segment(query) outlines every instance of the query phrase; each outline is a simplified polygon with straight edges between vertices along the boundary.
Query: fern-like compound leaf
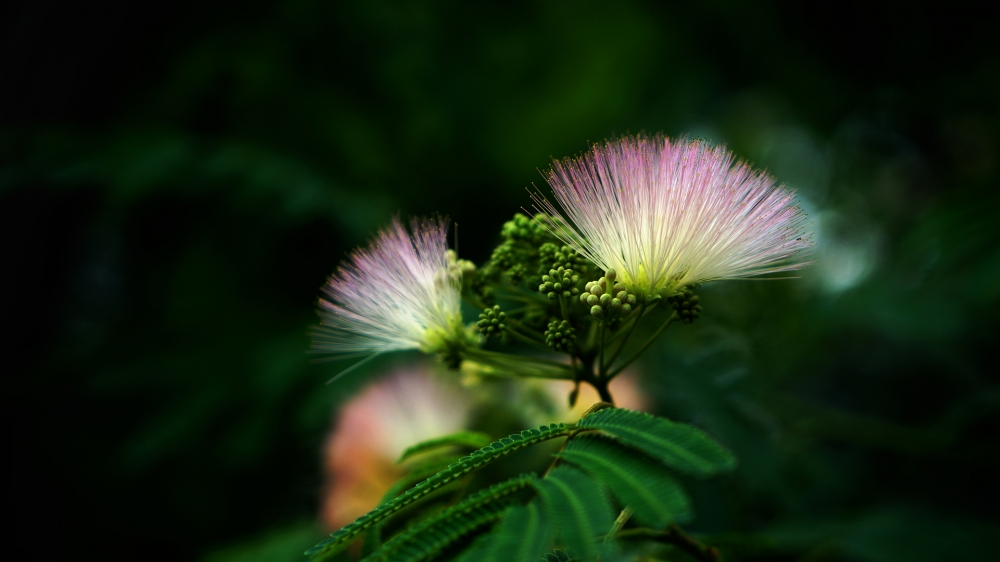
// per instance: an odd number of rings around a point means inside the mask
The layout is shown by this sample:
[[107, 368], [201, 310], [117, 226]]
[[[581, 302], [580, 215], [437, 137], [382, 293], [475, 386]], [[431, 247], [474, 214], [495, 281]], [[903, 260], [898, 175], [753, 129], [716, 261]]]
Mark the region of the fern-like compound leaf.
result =
[[493, 532], [476, 541], [461, 557], [461, 562], [512, 562], [516, 560], [533, 561], [551, 547], [553, 536], [551, 522], [544, 519], [539, 502], [532, 502], [527, 505], [510, 507], [503, 520], [494, 528]]
[[[385, 503], [395, 498], [417, 483], [439, 472], [460, 459], [460, 455], [445, 453], [435, 453], [408, 466], [409, 471], [390, 487], [382, 497], [380, 503]], [[382, 547], [382, 531], [387, 522], [386, 518], [372, 525], [366, 532], [362, 552], [368, 554]], [[441, 487], [434, 493], [446, 494], [452, 486], [460, 485], [460, 481], [456, 480], [449, 484]]]
[[[597, 539], [605, 534], [612, 524], [612, 508], [605, 494], [603, 485], [582, 472], [570, 466], [563, 465], [555, 469], [545, 478], [536, 482], [535, 486], [547, 524], [552, 525], [557, 532], [557, 544], [587, 559], [597, 555]], [[533, 556], [537, 557], [542, 554], [536, 552]]]
[[671, 421], [640, 412], [617, 408], [608, 408], [589, 415], [580, 420], [578, 427], [582, 429], [597, 429], [612, 435], [625, 444], [640, 450], [668, 466], [681, 472], [700, 477], [704, 477], [732, 469], [735, 465], [735, 459], [729, 451], [707, 434], [692, 426]]
[[530, 486], [536, 479], [534, 473], [513, 478], [474, 493], [455, 506], [450, 507], [427, 519], [410, 526], [387, 542], [377, 551], [365, 558], [363, 562], [417, 562], [434, 556], [455, 541], [475, 530], [498, 519], [508, 506], [511, 495]]
[[664, 467], [633, 449], [596, 435], [583, 435], [569, 442], [559, 456], [582, 469], [608, 486], [618, 499], [633, 510], [637, 521], [652, 528], [661, 529], [673, 522], [686, 522], [691, 516], [690, 502], [682, 488]]
[[492, 439], [486, 434], [480, 432], [464, 431], [459, 432], [418, 443], [407, 448], [402, 454], [396, 463], [401, 463], [418, 454], [426, 452], [435, 449], [452, 446], [464, 447], [468, 449], [479, 449], [491, 443]]
[[329, 538], [305, 552], [306, 556], [319, 556], [324, 557], [341, 549], [367, 529], [434, 491], [477, 469], [498, 459], [529, 446], [545, 440], [567, 436], [575, 430], [574, 426], [561, 423], [556, 423], [510, 435], [476, 451], [415, 485], [404, 493], [360, 517], [350, 524], [335, 532]]

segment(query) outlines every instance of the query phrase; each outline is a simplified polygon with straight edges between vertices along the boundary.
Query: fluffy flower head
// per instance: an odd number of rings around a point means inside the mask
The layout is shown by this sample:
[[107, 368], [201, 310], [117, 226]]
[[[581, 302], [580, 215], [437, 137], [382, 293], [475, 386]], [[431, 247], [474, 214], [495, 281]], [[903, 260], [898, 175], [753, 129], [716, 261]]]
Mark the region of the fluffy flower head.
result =
[[540, 194], [533, 195], [539, 217], [556, 236], [605, 270], [614, 269], [625, 286], [645, 296], [674, 294], [680, 287], [706, 281], [744, 277], [797, 269], [808, 263], [794, 260], [794, 256], [811, 245], [803, 228], [806, 217], [796, 204], [794, 193], [776, 185], [770, 175], [735, 160], [728, 150], [699, 141], [642, 135], [627, 137], [596, 145], [578, 158], [555, 161], [547, 177], [562, 212]]
[[316, 333], [314, 348], [340, 355], [366, 354], [407, 349], [420, 349], [426, 352], [436, 352], [464, 334], [460, 312], [460, 296], [461, 274], [447, 245], [447, 222], [439, 219], [412, 220], [409, 232], [397, 217], [389, 226], [380, 232], [368, 247], [356, 250], [339, 270], [322, 288], [324, 295], [319, 302], [320, 326]]

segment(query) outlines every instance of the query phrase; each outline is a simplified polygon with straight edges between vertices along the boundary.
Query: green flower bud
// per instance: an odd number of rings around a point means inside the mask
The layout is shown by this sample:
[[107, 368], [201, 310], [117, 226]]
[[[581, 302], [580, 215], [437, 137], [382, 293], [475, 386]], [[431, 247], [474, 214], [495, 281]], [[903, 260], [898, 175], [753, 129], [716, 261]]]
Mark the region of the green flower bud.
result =
[[576, 340], [575, 329], [566, 321], [560, 321], [554, 320], [548, 323], [548, 328], [545, 332], [545, 340], [547, 345], [557, 351], [567, 351], [572, 347]]
[[605, 276], [609, 281], [614, 282], [614, 281], [616, 277], [616, 271], [612, 268], [613, 269], [608, 269], [605, 274]]
[[677, 294], [667, 298], [668, 303], [670, 303], [675, 311], [678, 318], [685, 324], [689, 324], [699, 317], [702, 310], [700, 303], [700, 297], [692, 292], [690, 288], [686, 288]]
[[598, 305], [599, 301], [599, 298], [595, 295], [593, 294], [589, 294], [586, 301], [586, 304], [592, 307]]
[[502, 322], [505, 318], [506, 314], [500, 310], [498, 305], [491, 308], [486, 308], [480, 315], [476, 324], [482, 334], [487, 337], [500, 336], [507, 326]]
[[607, 307], [610, 303], [612, 300], [612, 296], [606, 293], [600, 296], [600, 303], [602, 307]]
[[621, 311], [622, 315], [626, 315], [626, 316], [631, 313], [632, 307], [630, 304], [626, 303], [622, 305]]
[[591, 315], [598, 319], [603, 318], [604, 314], [604, 313], [603, 309], [599, 306], [593, 306], [591, 309]]

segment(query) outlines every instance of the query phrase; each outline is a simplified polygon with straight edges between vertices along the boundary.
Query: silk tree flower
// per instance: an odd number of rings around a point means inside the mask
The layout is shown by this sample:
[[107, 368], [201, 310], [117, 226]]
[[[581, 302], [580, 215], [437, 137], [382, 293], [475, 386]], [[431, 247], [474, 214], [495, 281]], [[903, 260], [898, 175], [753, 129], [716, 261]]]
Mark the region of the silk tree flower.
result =
[[404, 467], [395, 462], [406, 448], [419, 442], [443, 436], [466, 429], [473, 404], [469, 391], [460, 388], [454, 378], [435, 376], [428, 364], [419, 363], [397, 370], [390, 375], [368, 385], [342, 408], [324, 446], [323, 458], [325, 482], [322, 504], [322, 519], [325, 527], [334, 531], [377, 506], [381, 498], [404, 473]]
[[324, 295], [319, 302], [320, 325], [315, 332], [314, 349], [342, 356], [374, 355], [395, 350], [418, 349], [428, 353], [442, 352], [454, 343], [468, 340], [460, 313], [461, 270], [447, 246], [447, 221], [440, 219], [413, 219], [409, 232], [397, 217], [379, 233], [367, 248], [356, 250], [322, 288]]
[[793, 191], [777, 186], [769, 175], [736, 160], [728, 150], [700, 141], [641, 135], [626, 137], [596, 145], [578, 158], [555, 161], [547, 177], [562, 213], [540, 193], [533, 194], [539, 218], [551, 232], [604, 270], [614, 269], [627, 288], [645, 297], [673, 295], [684, 286], [714, 280], [740, 278], [798, 269], [809, 263], [795, 259], [797, 254], [812, 245], [805, 229], [806, 214], [797, 206]]

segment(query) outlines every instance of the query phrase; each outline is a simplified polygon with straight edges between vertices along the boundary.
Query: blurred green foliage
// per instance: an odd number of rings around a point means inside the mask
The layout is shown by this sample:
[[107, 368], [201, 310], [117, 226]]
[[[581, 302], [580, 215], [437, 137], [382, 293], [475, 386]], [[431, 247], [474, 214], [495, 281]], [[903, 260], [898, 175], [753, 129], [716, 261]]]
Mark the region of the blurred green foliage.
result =
[[797, 280], [725, 282], [702, 288], [705, 313], [696, 325], [672, 327], [643, 370], [658, 413], [706, 427], [734, 450], [742, 463], [729, 481], [691, 484], [698, 514], [692, 527], [745, 560], [974, 560], [996, 534], [1000, 386], [994, 365], [1000, 307], [1000, 58], [989, 20], [972, 12], [929, 10], [913, 4], [842, 4], [808, 8], [794, 2], [600, 3], [292, 2], [79, 5], [44, 1], [16, 7], [4, 21], [0, 194], [7, 288], [3, 301], [8, 346], [15, 512], [28, 533], [20, 534], [25, 550], [66, 557], [75, 552], [100, 552], [103, 559], [188, 560], [295, 560], [321, 533], [312, 523], [319, 489], [318, 451], [336, 406], [399, 357], [376, 362], [333, 386], [323, 386], [337, 365], [310, 362], [307, 335], [319, 286], [341, 258], [399, 210], [405, 215], [442, 212], [458, 223], [461, 256], [482, 263], [498, 240], [501, 223], [530, 202], [523, 188], [542, 181], [537, 169], [611, 135], [642, 130], [712, 138], [799, 190], [816, 232], [815, 264]]

